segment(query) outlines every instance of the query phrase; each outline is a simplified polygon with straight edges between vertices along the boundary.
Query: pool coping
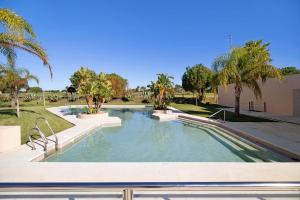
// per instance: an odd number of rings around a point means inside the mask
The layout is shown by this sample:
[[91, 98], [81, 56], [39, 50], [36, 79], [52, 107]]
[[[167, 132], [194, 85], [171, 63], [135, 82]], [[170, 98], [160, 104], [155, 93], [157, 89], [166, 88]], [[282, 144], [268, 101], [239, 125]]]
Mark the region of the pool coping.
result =
[[[52, 181], [104, 181], [108, 182], [119, 181], [300, 181], [300, 163], [295, 163], [291, 162], [285, 163], [229, 163], [216, 162], [208, 163], [187, 162], [181, 163], [182, 162], [137, 163], [63, 163], [31, 162], [43, 159], [44, 153], [41, 148], [33, 152], [27, 145], [22, 145], [14, 150], [0, 154], [0, 182], [11, 181], [35, 181], [39, 182]], [[77, 134], [74, 134], [73, 140], [69, 140], [68, 144], [72, 144], [83, 136], [99, 126], [93, 123], [80, 124], [73, 119], [64, 116], [60, 113], [61, 117], [76, 125], [59, 133], [68, 133], [70, 129], [76, 127]], [[140, 105], [106, 105], [105, 108], [144, 108], [150, 106]], [[46, 108], [51, 112], [56, 114], [57, 108], [70, 107], [68, 106]], [[204, 118], [200, 118], [206, 122], [215, 123], [215, 120]], [[198, 118], [199, 117], [181, 113], [180, 115], [190, 116]], [[81, 173], [86, 172], [79, 176], [77, 173]], [[219, 171], [215, 174], [213, 170]], [[82, 107], [81, 104], [76, 107]], [[179, 111], [174, 108], [169, 108], [175, 110]], [[218, 122], [217, 126], [221, 124]], [[74, 172], [76, 175], [74, 178]]]

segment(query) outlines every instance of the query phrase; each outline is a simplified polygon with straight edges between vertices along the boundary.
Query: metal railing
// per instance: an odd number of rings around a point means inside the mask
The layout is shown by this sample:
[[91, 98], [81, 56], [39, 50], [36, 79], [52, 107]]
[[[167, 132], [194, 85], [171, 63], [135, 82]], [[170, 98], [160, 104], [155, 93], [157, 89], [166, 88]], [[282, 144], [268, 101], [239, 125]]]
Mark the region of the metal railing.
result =
[[[47, 153], [47, 147], [48, 141], [51, 141], [55, 143], [55, 148], [57, 151], [58, 145], [58, 139], [52, 128], [49, 123], [47, 119], [43, 117], [40, 117], [36, 119], [35, 124], [35, 128], [31, 128], [32, 132], [30, 132], [28, 138], [31, 145], [32, 150], [34, 150], [36, 149], [35, 144], [42, 146], [45, 152]], [[54, 140], [51, 139], [46, 137], [44, 133], [42, 132], [40, 127], [39, 125], [39, 121], [40, 121], [43, 120], [51, 132], [51, 134], [54, 136]], [[36, 136], [40, 137], [38, 138], [34, 137]], [[40, 142], [42, 143], [39, 143]]]
[[51, 197], [51, 192], [70, 192], [74, 192], [78, 191], [83, 192], [112, 191], [122, 191], [123, 200], [132, 200], [134, 197], [134, 192], [137, 191], [300, 191], [300, 182], [110, 182], [106, 183], [100, 182], [52, 182], [48, 183], [44, 182], [40, 183], [27, 183], [23, 182], [17, 183], [5, 183], [1, 182], [0, 185], [0, 199], [3, 191], [7, 197], [9, 192], [19, 192], [22, 194], [27, 191], [34, 192], [47, 192]]
[[223, 122], [227, 121], [226, 120], [226, 110], [225, 109], [221, 109], [211, 115], [207, 117], [210, 118], [211, 118], [215, 116], [223, 111]]

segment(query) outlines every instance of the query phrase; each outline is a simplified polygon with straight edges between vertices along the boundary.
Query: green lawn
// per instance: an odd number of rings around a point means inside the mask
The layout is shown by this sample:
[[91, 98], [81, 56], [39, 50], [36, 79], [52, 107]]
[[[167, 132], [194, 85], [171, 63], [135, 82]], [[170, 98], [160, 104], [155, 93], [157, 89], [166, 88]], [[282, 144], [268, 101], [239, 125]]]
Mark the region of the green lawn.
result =
[[[26, 143], [26, 142], [28, 138], [29, 131], [35, 126], [35, 119], [42, 116], [46, 118], [49, 122], [52, 128], [55, 132], [58, 132], [64, 130], [73, 126], [72, 124], [61, 118], [45, 110], [43, 106], [32, 106], [30, 107], [21, 107], [21, 117], [17, 118], [15, 113], [15, 109], [7, 108], [0, 108], [0, 125], [20, 125], [21, 127], [21, 140], [22, 144]], [[48, 135], [50, 134], [50, 131], [44, 123], [41, 123], [41, 127], [47, 136]]]
[[[194, 105], [190, 104], [184, 104], [172, 103], [171, 106], [180, 110], [184, 112], [189, 114], [198, 116], [207, 117], [212, 114], [218, 111], [218, 108], [222, 108], [221, 106], [213, 104], [207, 105], [203, 104], [199, 106]], [[240, 115], [239, 119], [238, 117], [237, 119], [232, 112], [227, 112], [226, 110], [226, 121], [239, 122], [272, 122], [271, 120], [260, 118], [244, 115]], [[223, 112], [222, 112], [215, 117], [217, 118], [222, 118], [223, 116]]]

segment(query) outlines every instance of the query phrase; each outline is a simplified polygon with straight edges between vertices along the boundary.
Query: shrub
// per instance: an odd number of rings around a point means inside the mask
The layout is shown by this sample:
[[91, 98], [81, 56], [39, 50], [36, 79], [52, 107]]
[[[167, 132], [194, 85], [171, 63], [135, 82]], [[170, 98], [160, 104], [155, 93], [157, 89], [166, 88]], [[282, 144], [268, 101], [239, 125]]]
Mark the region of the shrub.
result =
[[90, 109], [89, 107], [87, 113], [90, 114], [96, 114], [98, 111], [98, 109], [94, 107], [91, 107]]
[[57, 102], [59, 99], [60, 98], [56, 95], [49, 95], [48, 97], [47, 95], [47, 100], [50, 102]]
[[30, 102], [34, 100], [35, 100], [35, 99], [34, 95], [30, 94], [28, 94], [24, 96], [23, 99], [24, 102]]
[[152, 102], [148, 99], [144, 99], [143, 98], [142, 103], [146, 103], [147, 104]]
[[71, 97], [67, 97], [69, 102], [75, 102], [76, 100], [76, 98], [73, 94]]
[[0, 102], [4, 102], [5, 103], [10, 101], [11, 100], [9, 96], [5, 95], [0, 95]]
[[134, 96], [131, 94], [127, 94], [126, 96], [122, 97], [122, 101], [126, 102], [131, 101], [135, 100], [134, 99]]

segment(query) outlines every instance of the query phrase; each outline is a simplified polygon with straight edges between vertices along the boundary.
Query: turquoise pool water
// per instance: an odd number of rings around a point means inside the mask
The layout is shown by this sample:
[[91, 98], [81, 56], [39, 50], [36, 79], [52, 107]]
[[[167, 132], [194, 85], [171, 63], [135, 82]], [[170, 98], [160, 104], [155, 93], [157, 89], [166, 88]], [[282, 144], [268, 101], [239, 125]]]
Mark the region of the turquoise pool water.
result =
[[[51, 162], [258, 162], [281, 161], [287, 161], [287, 159], [266, 149], [260, 148], [249, 144], [218, 129], [204, 125], [187, 124], [181, 121], [175, 121], [161, 122], [150, 117], [150, 109], [106, 109], [110, 116], [119, 116], [122, 120], [122, 127], [98, 128], [74, 144], [61, 151], [50, 156], [44, 161]], [[83, 111], [78, 108], [68, 114], [74, 114]]]

